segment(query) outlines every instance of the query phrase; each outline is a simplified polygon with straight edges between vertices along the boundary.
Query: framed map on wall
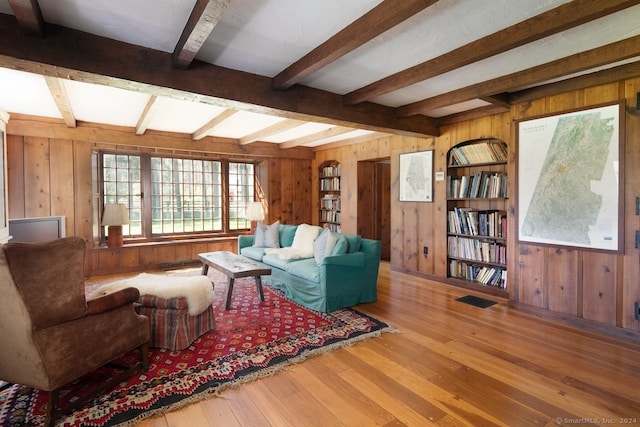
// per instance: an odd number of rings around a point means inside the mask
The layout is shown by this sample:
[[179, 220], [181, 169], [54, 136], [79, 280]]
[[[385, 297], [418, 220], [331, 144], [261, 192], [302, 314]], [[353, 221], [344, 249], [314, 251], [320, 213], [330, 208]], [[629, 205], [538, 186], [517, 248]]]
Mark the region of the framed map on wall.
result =
[[622, 103], [603, 106], [518, 122], [518, 237], [521, 242], [528, 242], [613, 251], [620, 251], [622, 238], [620, 222], [622, 185], [621, 132]]
[[433, 172], [433, 150], [400, 154], [399, 163], [400, 168], [399, 201], [425, 202], [432, 202], [433, 184], [432, 180]]

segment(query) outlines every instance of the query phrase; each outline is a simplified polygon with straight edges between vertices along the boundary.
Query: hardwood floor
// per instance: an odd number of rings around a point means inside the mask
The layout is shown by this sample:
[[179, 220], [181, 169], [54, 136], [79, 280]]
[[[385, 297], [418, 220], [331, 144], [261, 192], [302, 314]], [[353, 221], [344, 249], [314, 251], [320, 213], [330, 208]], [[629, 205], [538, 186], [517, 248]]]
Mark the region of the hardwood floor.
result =
[[310, 359], [286, 371], [224, 392], [220, 396], [138, 423], [141, 427], [248, 426], [396, 426], [400, 425], [487, 426], [640, 425], [640, 345], [599, 335], [507, 308], [504, 300], [486, 310], [459, 302], [454, 299], [467, 294], [466, 290], [391, 271], [386, 261], [380, 268], [379, 301], [356, 307], [395, 326], [399, 331]]

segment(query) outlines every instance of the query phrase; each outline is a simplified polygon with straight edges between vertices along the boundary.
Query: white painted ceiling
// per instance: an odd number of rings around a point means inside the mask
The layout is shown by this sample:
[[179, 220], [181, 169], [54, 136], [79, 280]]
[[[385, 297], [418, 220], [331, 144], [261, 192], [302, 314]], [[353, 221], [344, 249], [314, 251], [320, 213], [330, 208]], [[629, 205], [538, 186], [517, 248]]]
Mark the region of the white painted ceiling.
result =
[[[433, 5], [306, 77], [299, 84], [343, 95], [398, 72], [431, 59], [569, 2], [565, 0], [440, 0]], [[269, 77], [275, 76], [336, 33], [379, 4], [379, 0], [230, 0], [221, 18], [197, 54], [196, 59], [223, 67]], [[372, 102], [391, 107], [398, 107], [530, 68], [640, 34], [640, 4], [615, 13], [377, 97]], [[196, 0], [38, 0], [45, 22], [169, 53], [173, 53]], [[63, 80], [76, 120], [134, 128], [152, 95], [70, 80]], [[62, 118], [43, 76], [0, 67], [0, 107], [8, 112], [55, 118]], [[224, 111], [223, 107], [160, 96], [154, 105], [148, 129], [191, 134]], [[283, 120], [279, 117], [241, 111], [225, 121], [209, 135], [238, 139]], [[329, 128], [328, 124], [301, 121], [301, 126], [260, 139], [265, 142], [282, 143]], [[474, 99], [429, 111], [426, 116], [439, 118], [489, 105], [485, 100]], [[377, 133], [354, 129], [337, 137], [307, 142], [308, 147]], [[9, 0], [0, 0], [0, 13], [13, 15]], [[615, 62], [597, 69], [619, 65]]]

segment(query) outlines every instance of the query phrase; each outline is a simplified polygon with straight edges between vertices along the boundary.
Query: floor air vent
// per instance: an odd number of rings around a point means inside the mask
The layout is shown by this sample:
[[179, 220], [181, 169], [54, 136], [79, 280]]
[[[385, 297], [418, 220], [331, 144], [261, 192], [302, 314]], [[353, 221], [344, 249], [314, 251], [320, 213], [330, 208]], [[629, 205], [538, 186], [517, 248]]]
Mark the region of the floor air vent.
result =
[[497, 302], [471, 295], [467, 295], [456, 299], [458, 301], [478, 307], [482, 308], [486, 308], [491, 306], [498, 303]]

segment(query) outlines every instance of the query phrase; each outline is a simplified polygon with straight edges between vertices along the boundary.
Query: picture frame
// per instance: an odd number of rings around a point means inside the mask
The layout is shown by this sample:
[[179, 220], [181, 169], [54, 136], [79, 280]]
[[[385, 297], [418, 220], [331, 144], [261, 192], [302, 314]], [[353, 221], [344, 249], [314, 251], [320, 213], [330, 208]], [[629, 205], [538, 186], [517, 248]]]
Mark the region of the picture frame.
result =
[[418, 152], [404, 153], [400, 154], [399, 159], [399, 201], [406, 202], [433, 202], [433, 150], [427, 150]]
[[616, 103], [518, 121], [517, 138], [518, 153], [517, 194], [517, 233], [519, 242], [572, 247], [605, 251], [621, 252], [623, 236], [622, 232], [623, 192], [623, 154], [624, 104]]

